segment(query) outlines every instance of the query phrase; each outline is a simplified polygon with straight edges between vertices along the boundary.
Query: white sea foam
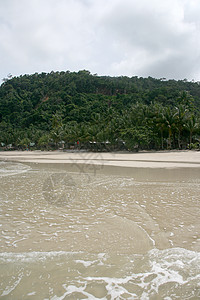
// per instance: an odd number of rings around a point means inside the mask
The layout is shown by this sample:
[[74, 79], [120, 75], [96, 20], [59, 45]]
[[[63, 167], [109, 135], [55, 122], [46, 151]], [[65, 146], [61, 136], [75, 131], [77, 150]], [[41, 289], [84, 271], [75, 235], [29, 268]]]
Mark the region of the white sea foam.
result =
[[24, 274], [19, 274], [17, 280], [15, 281], [10, 285], [9, 285], [6, 287], [1, 295], [1, 297], [9, 295], [19, 284], [22, 279], [23, 275]]
[[[0, 295], [14, 295], [16, 287], [23, 284], [23, 278], [29, 276], [29, 280], [36, 280], [36, 275], [38, 279], [37, 285], [38, 289], [33, 291], [35, 296], [39, 296], [41, 284], [46, 286], [47, 291], [52, 290], [50, 299], [61, 300], [68, 296], [73, 298], [81, 294], [84, 299], [140, 299], [145, 300], [154, 297], [159, 297], [166, 300], [170, 300], [170, 293], [181, 299], [186, 292], [188, 298], [198, 296], [200, 277], [199, 271], [200, 259], [200, 253], [179, 248], [170, 248], [172, 249], [161, 250], [155, 249], [151, 250], [145, 255], [132, 255], [128, 256], [120, 255], [113, 257], [103, 253], [96, 254], [92, 254], [81, 252], [67, 252], [63, 251], [41, 252], [19, 253], [0, 253], [0, 265], [12, 270], [8, 283], [1, 292]], [[27, 296], [33, 293], [32, 287], [25, 292]], [[57, 278], [56, 283], [50, 277], [54, 275]], [[101, 297], [98, 296], [99, 286], [101, 290]], [[15, 277], [13, 280], [13, 271], [15, 271]], [[161, 294], [164, 288], [166, 294]], [[63, 293], [57, 292], [62, 289]], [[102, 261], [102, 265], [98, 264]]]
[[81, 252], [75, 252], [57, 251], [52, 251], [48, 252], [26, 252], [18, 253], [10, 252], [0, 253], [0, 263], [32, 263], [40, 261], [44, 261], [50, 258], [52, 259], [54, 258], [58, 258], [64, 256], [67, 258], [68, 256], [77, 254], [78, 253], [80, 254]]
[[86, 267], [90, 266], [96, 261], [91, 261], [79, 260], [75, 260], [76, 263], [80, 263], [84, 265]]
[[15, 175], [27, 172], [27, 171], [31, 170], [31, 167], [27, 165], [21, 163], [7, 162], [0, 161], [0, 177], [6, 176]]

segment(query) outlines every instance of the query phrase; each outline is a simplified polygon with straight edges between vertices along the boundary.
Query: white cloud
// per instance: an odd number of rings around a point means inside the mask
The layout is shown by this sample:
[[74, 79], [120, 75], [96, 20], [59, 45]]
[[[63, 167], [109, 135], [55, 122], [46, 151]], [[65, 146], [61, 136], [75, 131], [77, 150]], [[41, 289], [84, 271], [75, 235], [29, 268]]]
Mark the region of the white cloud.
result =
[[[130, 1], [124, 0], [122, 4], [119, 0], [118, 3], [107, 18], [107, 25], [118, 44], [118, 47], [124, 55], [122, 61], [116, 61], [113, 65], [113, 72], [127, 72], [129, 76], [134, 73], [138, 75], [145, 76], [149, 75], [159, 77], [184, 78], [188, 76], [192, 76], [192, 70], [195, 69], [194, 62], [194, 56], [198, 59], [199, 53], [195, 50], [199, 48], [199, 32], [197, 32], [193, 22], [186, 22], [184, 19], [184, 6], [178, 1], [152, 1], [150, 6], [148, 1], [140, 1], [139, 6], [134, 6], [135, 1]], [[193, 49], [196, 43], [197, 48]]]
[[0, 0], [0, 45], [1, 79], [9, 73], [16, 75], [53, 70], [73, 70], [87, 69], [94, 73], [109, 75], [148, 76], [181, 79], [186, 78], [200, 80], [200, 4], [199, 0], [139, 0], [32, 0]]

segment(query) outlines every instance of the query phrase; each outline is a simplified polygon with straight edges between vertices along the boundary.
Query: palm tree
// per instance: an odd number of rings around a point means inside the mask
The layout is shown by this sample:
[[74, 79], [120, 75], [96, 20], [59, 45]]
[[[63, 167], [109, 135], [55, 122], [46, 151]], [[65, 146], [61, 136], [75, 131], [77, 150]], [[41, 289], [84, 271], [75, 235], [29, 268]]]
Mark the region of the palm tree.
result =
[[174, 113], [174, 111], [169, 107], [167, 107], [164, 109], [163, 116], [165, 126], [168, 131], [168, 148], [171, 149], [171, 139], [173, 131], [175, 127], [176, 121], [176, 113]]
[[176, 127], [178, 131], [178, 148], [181, 149], [181, 134], [184, 127], [184, 125], [185, 123], [188, 110], [183, 104], [180, 104], [179, 106], [175, 108], [176, 110], [175, 116], [176, 120]]
[[159, 130], [161, 138], [161, 149], [164, 149], [164, 131], [166, 126], [165, 122], [164, 111], [163, 107], [159, 104], [156, 104], [153, 108], [154, 111], [152, 121], [152, 126], [154, 130], [155, 131]]
[[50, 134], [50, 135], [52, 139], [55, 144], [56, 148], [58, 147], [58, 141], [59, 143], [62, 139], [63, 135], [63, 130], [62, 115], [58, 112], [56, 112], [52, 117], [52, 128]]
[[189, 117], [184, 125], [184, 127], [185, 127], [188, 132], [189, 130], [189, 147], [191, 148], [192, 141], [193, 135], [194, 132], [199, 128], [199, 124], [194, 114]]
[[164, 136], [165, 124], [165, 120], [163, 116], [163, 114], [161, 114], [156, 121], [156, 125], [159, 129], [161, 137], [161, 148], [163, 151], [164, 147]]
[[178, 99], [177, 99], [180, 104], [185, 106], [186, 107], [191, 111], [195, 110], [194, 109], [194, 99], [190, 94], [190, 93], [186, 91], [182, 91], [179, 96]]

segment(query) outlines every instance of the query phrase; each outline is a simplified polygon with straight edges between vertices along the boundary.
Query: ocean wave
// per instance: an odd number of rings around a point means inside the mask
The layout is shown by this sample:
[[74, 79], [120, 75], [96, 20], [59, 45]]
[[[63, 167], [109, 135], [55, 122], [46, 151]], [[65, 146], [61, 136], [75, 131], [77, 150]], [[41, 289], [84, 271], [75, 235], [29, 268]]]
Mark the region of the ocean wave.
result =
[[[144, 255], [110, 255], [103, 253], [67, 252], [63, 251], [43, 252], [11, 253], [0, 253], [0, 259], [1, 273], [6, 271], [6, 277], [0, 293], [1, 296], [8, 295], [16, 299], [20, 295], [16, 294], [18, 290], [23, 290], [23, 295], [19, 299], [25, 299], [30, 295], [44, 299], [46, 298], [41, 293], [41, 285], [43, 288], [44, 295], [48, 295], [48, 299], [58, 300], [65, 299], [75, 299], [79, 298], [90, 299], [153, 299], [157, 297], [160, 299], [173, 299], [177, 298], [182, 299], [191, 299], [200, 296], [200, 276], [199, 272], [200, 258], [200, 252], [191, 251], [181, 248], [172, 248], [163, 250], [153, 249]], [[27, 284], [27, 280], [34, 283], [34, 290], [32, 284]]]

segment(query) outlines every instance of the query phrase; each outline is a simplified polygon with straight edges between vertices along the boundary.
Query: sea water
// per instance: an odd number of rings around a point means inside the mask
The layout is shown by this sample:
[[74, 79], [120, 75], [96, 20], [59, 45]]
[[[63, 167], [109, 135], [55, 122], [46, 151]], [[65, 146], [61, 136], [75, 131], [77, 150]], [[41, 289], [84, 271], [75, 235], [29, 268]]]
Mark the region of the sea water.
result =
[[1, 233], [0, 254], [0, 298], [5, 299], [152, 299], [200, 299], [200, 230], [199, 211], [200, 172], [199, 168], [191, 169], [147, 169], [107, 167], [48, 164], [26, 164], [7, 162], [0, 162], [0, 229]]

